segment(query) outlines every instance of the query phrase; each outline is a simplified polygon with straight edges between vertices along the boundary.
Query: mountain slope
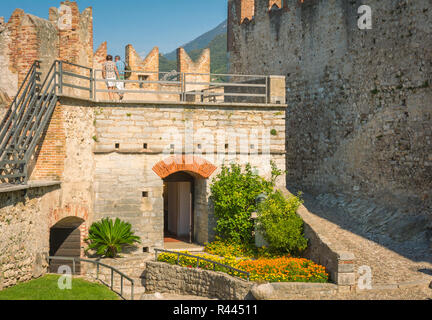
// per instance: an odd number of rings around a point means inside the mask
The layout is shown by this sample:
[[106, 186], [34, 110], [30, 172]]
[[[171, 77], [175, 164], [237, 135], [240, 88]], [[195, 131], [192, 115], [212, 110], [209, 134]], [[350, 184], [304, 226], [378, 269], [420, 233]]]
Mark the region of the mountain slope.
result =
[[[216, 37], [222, 34], [227, 34], [227, 20], [223, 22], [215, 28], [205, 33], [194, 40], [184, 45], [183, 47], [188, 53], [194, 50], [207, 48], [211, 41]], [[176, 49], [174, 51], [164, 55], [167, 60], [176, 60]]]
[[[217, 27], [185, 45], [184, 47], [187, 52], [194, 61], [198, 59], [204, 48], [210, 48], [211, 54], [211, 73], [227, 73], [228, 69], [227, 42], [227, 22], [225, 21]], [[169, 72], [177, 69], [176, 50], [166, 55], [160, 55], [160, 72]]]

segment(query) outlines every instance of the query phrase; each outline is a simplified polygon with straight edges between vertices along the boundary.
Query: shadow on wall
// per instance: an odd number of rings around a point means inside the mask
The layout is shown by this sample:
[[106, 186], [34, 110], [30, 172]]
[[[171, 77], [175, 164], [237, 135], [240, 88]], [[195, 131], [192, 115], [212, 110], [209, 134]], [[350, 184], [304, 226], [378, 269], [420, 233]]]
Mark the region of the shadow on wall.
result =
[[15, 206], [19, 203], [25, 204], [30, 201], [41, 198], [50, 193], [57, 190], [61, 189], [60, 185], [52, 185], [54, 186], [49, 186], [41, 188], [37, 188], [21, 190], [17, 191], [0, 193], [0, 210], [10, 206]]

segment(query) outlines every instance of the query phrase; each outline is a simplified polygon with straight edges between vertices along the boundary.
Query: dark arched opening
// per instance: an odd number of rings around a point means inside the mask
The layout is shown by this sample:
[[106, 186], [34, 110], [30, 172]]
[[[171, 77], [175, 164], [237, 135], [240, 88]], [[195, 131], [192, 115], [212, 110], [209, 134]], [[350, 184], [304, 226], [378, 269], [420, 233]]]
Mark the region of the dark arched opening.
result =
[[[81, 258], [81, 237], [80, 226], [84, 223], [83, 219], [76, 217], [68, 217], [60, 221], [50, 229], [50, 256], [54, 257], [77, 258]], [[50, 260], [50, 273], [58, 273], [59, 267], [65, 265], [70, 266], [72, 271], [73, 263], [67, 260], [56, 260]], [[80, 262], [75, 262], [75, 273], [80, 275], [81, 269]]]
[[189, 172], [181, 171], [170, 175], [163, 180], [164, 182], [164, 234], [166, 241], [178, 240], [192, 243], [194, 240], [194, 177]]

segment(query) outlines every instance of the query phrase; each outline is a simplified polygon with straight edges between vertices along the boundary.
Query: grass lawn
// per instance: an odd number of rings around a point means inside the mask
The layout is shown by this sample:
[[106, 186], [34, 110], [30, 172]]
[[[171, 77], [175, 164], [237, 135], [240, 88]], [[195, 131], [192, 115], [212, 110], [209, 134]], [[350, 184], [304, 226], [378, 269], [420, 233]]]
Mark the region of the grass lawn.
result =
[[92, 283], [79, 279], [72, 279], [72, 290], [59, 290], [58, 283], [59, 276], [55, 275], [46, 275], [44, 277], [24, 283], [19, 284], [13, 287], [0, 291], [0, 300], [119, 300], [120, 298], [106, 287], [100, 284]]

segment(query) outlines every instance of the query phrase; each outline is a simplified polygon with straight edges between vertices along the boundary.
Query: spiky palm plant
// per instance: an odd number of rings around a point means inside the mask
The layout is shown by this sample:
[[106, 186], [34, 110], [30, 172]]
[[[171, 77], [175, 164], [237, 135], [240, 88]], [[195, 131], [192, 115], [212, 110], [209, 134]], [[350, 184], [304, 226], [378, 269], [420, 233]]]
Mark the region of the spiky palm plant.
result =
[[118, 218], [114, 221], [108, 218], [105, 218], [98, 222], [93, 223], [89, 230], [89, 237], [85, 240], [89, 244], [86, 251], [93, 249], [96, 250], [96, 254], [99, 255], [110, 258], [115, 258], [122, 250], [126, 245], [132, 245], [136, 243], [140, 243], [140, 237], [135, 236], [130, 223], [122, 221]]

